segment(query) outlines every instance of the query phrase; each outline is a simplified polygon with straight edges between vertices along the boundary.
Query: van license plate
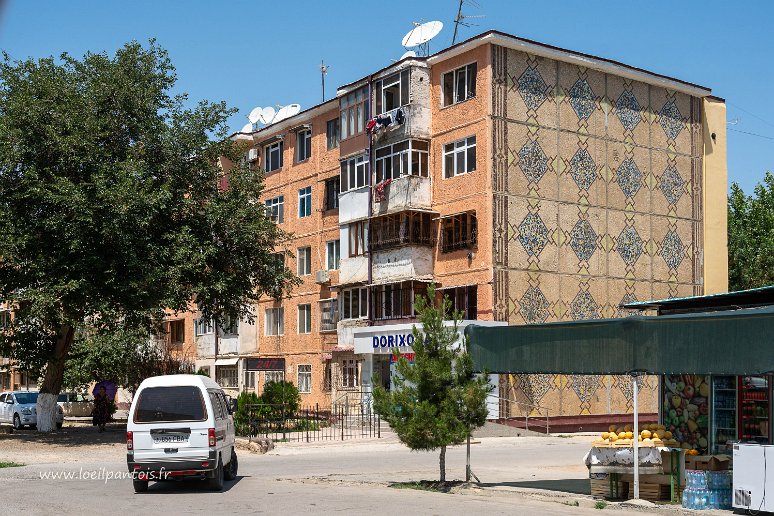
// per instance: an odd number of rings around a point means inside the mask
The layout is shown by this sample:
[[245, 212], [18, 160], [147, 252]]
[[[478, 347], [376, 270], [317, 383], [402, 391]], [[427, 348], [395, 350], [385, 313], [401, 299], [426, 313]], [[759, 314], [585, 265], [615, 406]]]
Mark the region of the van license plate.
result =
[[188, 435], [172, 435], [166, 434], [168, 435], [159, 435], [153, 436], [154, 443], [183, 443], [188, 441]]

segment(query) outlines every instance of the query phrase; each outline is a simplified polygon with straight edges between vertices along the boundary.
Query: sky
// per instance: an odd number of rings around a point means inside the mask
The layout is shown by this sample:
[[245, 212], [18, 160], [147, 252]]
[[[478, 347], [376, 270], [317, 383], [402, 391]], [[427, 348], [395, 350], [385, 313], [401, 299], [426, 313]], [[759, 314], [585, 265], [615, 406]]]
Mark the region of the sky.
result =
[[[178, 73], [176, 92], [188, 92], [192, 103], [202, 99], [223, 100], [240, 111], [228, 121], [234, 130], [241, 128], [251, 107], [300, 103], [303, 109], [321, 102], [320, 62], [331, 65], [326, 79], [326, 99], [335, 95], [335, 88], [361, 78], [397, 60], [405, 50], [399, 43], [415, 22], [441, 20], [445, 29], [431, 43], [431, 53], [451, 45], [458, 0], [398, 0], [375, 2], [324, 0], [266, 1], [134, 0], [130, 2], [70, 0], [64, 1], [0, 0], [0, 47], [16, 59], [39, 58], [66, 52], [79, 57], [88, 51], [112, 53], [130, 39], [146, 43], [152, 37], [168, 51]], [[708, 0], [652, 0], [636, 2], [589, 0], [556, 0], [549, 2], [514, 0], [465, 0], [463, 11], [474, 26], [460, 28], [458, 41], [491, 29], [585, 53], [605, 57], [711, 88], [714, 95], [727, 99], [729, 182], [737, 182], [749, 194], [767, 170], [774, 170], [774, 69], [772, 65], [774, 2], [767, 0], [732, 1]]]

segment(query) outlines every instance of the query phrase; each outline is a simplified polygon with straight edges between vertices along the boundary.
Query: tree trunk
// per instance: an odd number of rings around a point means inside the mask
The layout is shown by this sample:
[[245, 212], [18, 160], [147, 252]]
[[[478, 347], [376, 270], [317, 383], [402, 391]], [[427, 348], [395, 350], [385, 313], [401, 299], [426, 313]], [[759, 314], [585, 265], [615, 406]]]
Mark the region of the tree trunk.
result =
[[446, 446], [442, 446], [441, 449], [439, 458], [440, 472], [440, 481], [441, 483], [445, 483], [445, 462]]
[[74, 328], [64, 323], [60, 328], [57, 338], [52, 359], [47, 363], [43, 381], [37, 403], [37, 428], [39, 432], [52, 432], [56, 430], [57, 405], [56, 400], [62, 388], [64, 369], [64, 364], [74, 339]]

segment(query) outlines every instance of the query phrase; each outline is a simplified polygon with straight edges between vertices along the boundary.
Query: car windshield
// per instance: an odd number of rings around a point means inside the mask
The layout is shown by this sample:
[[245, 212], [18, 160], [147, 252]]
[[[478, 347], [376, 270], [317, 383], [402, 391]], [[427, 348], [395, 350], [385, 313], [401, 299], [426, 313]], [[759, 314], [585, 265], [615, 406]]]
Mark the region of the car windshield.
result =
[[38, 394], [37, 392], [28, 392], [26, 393], [16, 393], [15, 396], [17, 403], [22, 404], [33, 404], [37, 402]]
[[171, 386], [169, 387], [150, 387], [142, 390], [137, 403], [134, 416], [134, 422], [139, 423], [188, 421], [206, 421], [206, 413], [204, 401], [200, 389], [194, 386]]

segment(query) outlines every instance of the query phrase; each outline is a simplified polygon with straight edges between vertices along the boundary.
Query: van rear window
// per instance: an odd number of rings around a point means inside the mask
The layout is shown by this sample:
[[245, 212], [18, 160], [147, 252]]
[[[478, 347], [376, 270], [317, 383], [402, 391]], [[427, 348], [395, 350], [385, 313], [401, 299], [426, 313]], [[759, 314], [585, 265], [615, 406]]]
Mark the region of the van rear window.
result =
[[170, 422], [185, 421], [203, 421], [207, 419], [205, 405], [200, 389], [193, 386], [173, 386], [169, 387], [151, 387], [143, 389], [140, 394], [135, 411], [134, 418], [134, 423]]

